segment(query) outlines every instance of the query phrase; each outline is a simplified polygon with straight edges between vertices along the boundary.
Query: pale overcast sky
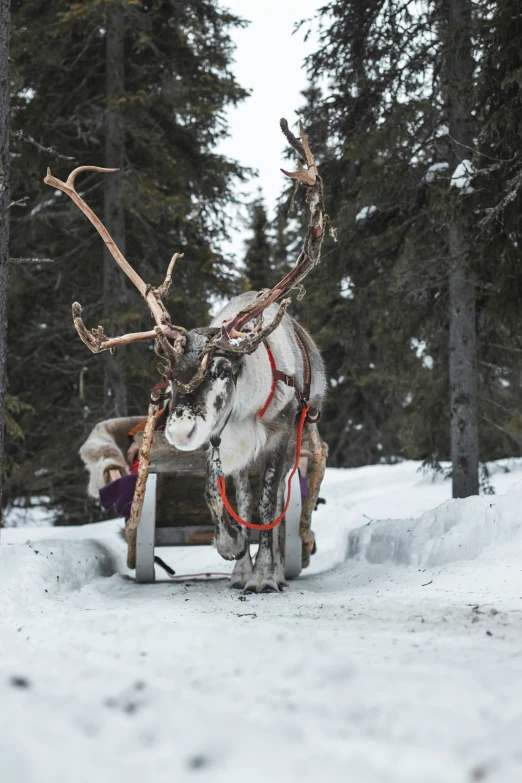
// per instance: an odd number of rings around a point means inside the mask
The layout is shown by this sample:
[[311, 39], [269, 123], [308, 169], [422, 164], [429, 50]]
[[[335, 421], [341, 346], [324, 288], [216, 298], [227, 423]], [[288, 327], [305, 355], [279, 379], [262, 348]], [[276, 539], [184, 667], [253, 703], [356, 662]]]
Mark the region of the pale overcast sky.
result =
[[[261, 186], [267, 206], [271, 212], [284, 184], [284, 177], [279, 170], [281, 166], [289, 168], [283, 156], [285, 141], [279, 128], [279, 119], [285, 116], [294, 130], [297, 119], [296, 110], [304, 103], [300, 93], [306, 86], [306, 74], [303, 68], [304, 59], [314, 48], [314, 41], [303, 42], [305, 29], [293, 34], [294, 24], [304, 18], [312, 17], [325, 0], [224, 0], [223, 4], [237, 15], [252, 22], [246, 29], [233, 32], [237, 47], [233, 69], [239, 83], [253, 92], [238, 108], [229, 110], [230, 138], [219, 146], [218, 152], [239, 160], [241, 164], [258, 170], [260, 176], [250, 184], [248, 190], [254, 195]], [[236, 239], [233, 246], [238, 247]]]

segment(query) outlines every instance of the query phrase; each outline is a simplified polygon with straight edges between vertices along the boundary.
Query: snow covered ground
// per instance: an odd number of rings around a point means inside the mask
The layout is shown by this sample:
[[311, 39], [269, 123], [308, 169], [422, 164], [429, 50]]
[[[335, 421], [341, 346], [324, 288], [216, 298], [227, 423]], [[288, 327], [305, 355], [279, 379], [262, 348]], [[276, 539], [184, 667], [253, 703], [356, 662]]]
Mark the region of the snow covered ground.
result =
[[[496, 464], [492, 481], [498, 495], [448, 502], [450, 484], [418, 474], [416, 463], [327, 471], [322, 493], [328, 501], [314, 517], [319, 549], [311, 568], [281, 595], [245, 596], [229, 590], [225, 580], [175, 582], [162, 578], [154, 585], [136, 585], [124, 566], [124, 548], [117, 521], [76, 528], [23, 528], [3, 530], [0, 553], [0, 779], [4, 783], [125, 783], [201, 781], [205, 783], [289, 783], [307, 781], [367, 783], [518, 783], [522, 776], [522, 482], [522, 461]], [[180, 573], [231, 569], [211, 548], [164, 549], [160, 554]]]

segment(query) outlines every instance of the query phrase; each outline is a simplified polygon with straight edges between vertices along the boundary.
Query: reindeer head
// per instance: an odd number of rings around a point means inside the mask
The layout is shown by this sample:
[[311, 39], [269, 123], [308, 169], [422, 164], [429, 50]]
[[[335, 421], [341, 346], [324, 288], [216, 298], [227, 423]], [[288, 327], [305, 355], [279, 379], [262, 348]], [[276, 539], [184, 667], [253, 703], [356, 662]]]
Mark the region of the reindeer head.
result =
[[72, 307], [74, 324], [82, 341], [95, 353], [143, 340], [154, 339], [156, 351], [164, 361], [159, 368], [164, 379], [171, 381], [173, 390], [172, 411], [166, 430], [167, 439], [180, 450], [192, 450], [201, 446], [224, 425], [233, 405], [237, 378], [243, 355], [252, 353], [279, 325], [291, 300], [287, 298], [282, 300], [275, 318], [267, 325], [263, 325], [263, 311], [295, 287], [301, 288], [299, 299], [305, 294], [301, 282], [311, 269], [319, 263], [326, 218], [323, 203], [322, 183], [301, 122], [299, 140], [290, 132], [286, 120], [281, 120], [281, 129], [300, 158], [297, 172], [282, 172], [305, 188], [310, 211], [310, 220], [303, 248], [294, 267], [273, 289], [260, 293], [256, 299], [219, 328], [197, 329], [188, 332], [182, 327], [172, 325], [163, 301], [170, 288], [174, 266], [181, 254], [175, 254], [171, 259], [164, 282], [157, 288], [146, 284], [125, 259], [99, 219], [78, 194], [74, 186], [77, 175], [85, 171], [113, 172], [119, 170], [88, 166], [76, 168], [64, 183], [52, 176], [49, 169], [44, 182], [68, 195], [94, 225], [118, 264], [137, 288], [148, 304], [157, 326], [153, 330], [110, 338], [106, 337], [101, 326], [88, 330], [81, 319], [81, 306], [75, 302]]
[[203, 379], [196, 384], [191, 382], [198, 375], [202, 355], [212, 337], [208, 334], [217, 330], [196, 329], [187, 333], [185, 348], [178, 365], [176, 380], [174, 384], [170, 413], [165, 430], [166, 439], [179, 450], [190, 451], [201, 447], [209, 441], [210, 436], [222, 430], [232, 410], [235, 401], [237, 377], [244, 357], [232, 355], [216, 349], [210, 356]]

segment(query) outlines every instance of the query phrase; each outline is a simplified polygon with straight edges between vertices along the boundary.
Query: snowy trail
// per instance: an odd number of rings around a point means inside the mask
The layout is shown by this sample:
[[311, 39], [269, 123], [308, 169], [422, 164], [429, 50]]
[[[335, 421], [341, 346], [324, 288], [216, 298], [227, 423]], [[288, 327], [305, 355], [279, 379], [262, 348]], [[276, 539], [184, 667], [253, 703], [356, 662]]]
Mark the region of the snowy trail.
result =
[[[0, 780], [4, 783], [194, 781], [208, 783], [322, 781], [367, 783], [465, 783], [476, 780], [516, 783], [522, 779], [522, 531], [519, 520], [522, 492], [522, 462], [512, 463], [510, 473], [496, 472], [492, 479], [499, 496], [453, 503], [426, 514], [449, 498], [449, 484], [430, 481], [416, 472], [418, 464], [406, 463], [327, 473], [323, 494], [328, 500], [315, 519], [319, 550], [308, 573], [296, 580], [283, 595], [245, 596], [229, 590], [224, 580], [136, 585], [127, 574], [117, 521], [71, 529], [6, 529], [0, 547]], [[162, 551], [178, 573], [231, 568], [208, 547]], [[472, 551], [478, 536], [481, 551]], [[345, 559], [347, 550], [359, 555]]]

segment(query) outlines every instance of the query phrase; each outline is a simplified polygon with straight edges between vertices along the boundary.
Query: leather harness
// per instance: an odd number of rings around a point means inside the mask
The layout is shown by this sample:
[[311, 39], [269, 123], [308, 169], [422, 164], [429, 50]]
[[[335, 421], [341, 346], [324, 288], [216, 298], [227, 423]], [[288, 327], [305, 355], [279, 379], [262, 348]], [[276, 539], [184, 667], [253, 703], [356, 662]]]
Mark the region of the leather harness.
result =
[[[295, 378], [283, 372], [276, 367], [274, 356], [267, 341], [264, 342], [272, 372], [272, 380], [270, 392], [263, 406], [258, 412], [258, 417], [262, 419], [274, 397], [277, 382], [281, 382], [294, 389], [301, 409], [307, 406], [310, 397], [311, 385], [311, 364], [307, 348], [296, 328], [294, 334], [302, 356], [304, 372], [302, 391], [298, 389]], [[167, 400], [171, 397], [170, 384], [166, 381], [162, 381], [154, 386], [149, 395], [149, 402], [155, 404]], [[318, 421], [320, 414], [315, 408], [310, 408], [306, 418], [309, 422], [314, 423]], [[131, 437], [144, 428], [146, 419], [128, 433]], [[220, 442], [220, 436], [230, 417], [232, 410], [231, 410], [218, 436], [213, 439]], [[167, 413], [167, 408], [163, 408], [159, 414]]]
[[273, 398], [277, 382], [279, 381], [294, 389], [300, 406], [300, 410], [297, 421], [296, 457], [293, 468], [288, 478], [286, 500], [283, 510], [275, 520], [266, 525], [259, 525], [241, 518], [235, 511], [228, 501], [226, 490], [226, 481], [221, 462], [220, 451], [221, 435], [229, 420], [232, 410], [230, 411], [220, 432], [210, 437], [210, 443], [212, 447], [212, 458], [217, 468], [217, 488], [225, 508], [236, 522], [246, 527], [260, 531], [268, 531], [278, 526], [287, 513], [291, 497], [291, 486], [293, 477], [298, 470], [303, 436], [303, 430], [306, 420], [314, 424], [319, 418], [319, 410], [309, 408], [309, 401], [311, 382], [311, 367], [308, 353], [305, 343], [294, 328], [294, 333], [302, 355], [304, 369], [303, 388], [301, 392], [297, 387], [295, 378], [277, 369], [272, 352], [266, 340], [263, 342], [267, 352], [272, 371], [272, 380], [270, 393], [263, 407], [258, 413], [258, 417], [262, 418]]
[[295, 378], [277, 369], [272, 352], [266, 339], [264, 343], [272, 371], [272, 382], [269, 395], [263, 406], [258, 412], [258, 417], [261, 419], [266, 412], [274, 396], [277, 382], [281, 382], [291, 388], [295, 389], [296, 395], [302, 408], [306, 404], [310, 396], [311, 380], [311, 366], [308, 352], [305, 344], [298, 332], [294, 329], [295, 336], [302, 355], [304, 371], [303, 384], [303, 389], [301, 392], [297, 387]]

